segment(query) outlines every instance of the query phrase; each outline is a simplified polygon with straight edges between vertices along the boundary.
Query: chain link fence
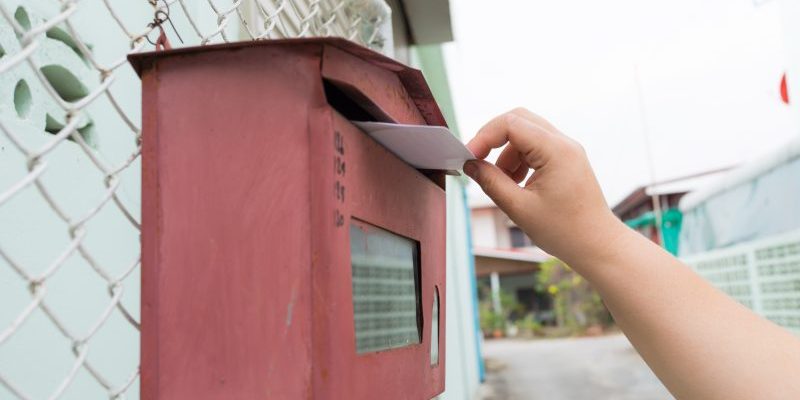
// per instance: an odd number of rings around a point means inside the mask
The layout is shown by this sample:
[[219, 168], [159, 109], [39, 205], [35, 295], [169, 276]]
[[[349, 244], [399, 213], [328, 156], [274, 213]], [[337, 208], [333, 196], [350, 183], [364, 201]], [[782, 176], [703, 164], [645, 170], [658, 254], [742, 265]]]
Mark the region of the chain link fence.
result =
[[282, 37], [341, 36], [381, 51], [392, 52], [390, 10], [382, 0], [81, 0], [0, 0], [0, 225], [0, 398], [138, 398], [140, 239], [140, 82], [126, 62], [128, 52], [150, 51], [162, 30], [173, 46], [194, 45]]

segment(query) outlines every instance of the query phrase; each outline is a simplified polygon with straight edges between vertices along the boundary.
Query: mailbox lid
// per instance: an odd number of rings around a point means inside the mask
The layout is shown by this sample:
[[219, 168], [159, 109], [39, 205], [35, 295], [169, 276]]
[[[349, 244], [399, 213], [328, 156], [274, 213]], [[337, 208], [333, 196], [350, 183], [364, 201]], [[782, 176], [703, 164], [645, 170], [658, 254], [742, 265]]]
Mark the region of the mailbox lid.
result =
[[[309, 57], [313, 57], [319, 67], [316, 78], [319, 89], [308, 95], [309, 104], [319, 105], [327, 103], [336, 108], [328, 88], [331, 83], [372, 115], [370, 120], [417, 125], [448, 126], [421, 71], [417, 70], [381, 54], [342, 38], [302, 38], [250, 41], [191, 47], [132, 54], [127, 57], [138, 74], [143, 77], [151, 71], [162, 69], [193, 69], [209, 63], [227, 67], [225, 73], [235, 73], [243, 61], [251, 57], [259, 59], [258, 54], [264, 52], [272, 54], [305, 52]], [[438, 170], [421, 170], [422, 173], [443, 189], [445, 185], [445, 173]], [[283, 76], [289, 83], [297, 79], [309, 79], [309, 75]], [[203, 78], [213, 82], [216, 78], [211, 75]], [[273, 92], [263, 96], [276, 96]], [[258, 103], [262, 99], [249, 99]], [[269, 68], [269, 62], [263, 66]]]
[[[149, 69], [156, 67], [161, 60], [176, 57], [190, 57], [200, 54], [217, 54], [224, 58], [226, 53], [248, 49], [302, 46], [314, 46], [319, 49], [321, 59], [324, 52], [326, 59], [321, 61], [322, 75], [331, 74], [331, 79], [346, 78], [351, 82], [357, 82], [363, 78], [370, 79], [361, 69], [347, 69], [347, 58], [329, 54], [336, 53], [343, 53], [377, 69], [396, 75], [403, 88], [424, 120], [420, 121], [398, 120], [393, 122], [408, 123], [423, 123], [428, 125], [447, 126], [445, 120], [421, 71], [411, 67], [343, 38], [328, 37], [324, 38], [298, 38], [249, 41], [179, 48], [168, 50], [130, 54], [127, 58], [139, 77]], [[387, 108], [397, 106], [387, 104]]]

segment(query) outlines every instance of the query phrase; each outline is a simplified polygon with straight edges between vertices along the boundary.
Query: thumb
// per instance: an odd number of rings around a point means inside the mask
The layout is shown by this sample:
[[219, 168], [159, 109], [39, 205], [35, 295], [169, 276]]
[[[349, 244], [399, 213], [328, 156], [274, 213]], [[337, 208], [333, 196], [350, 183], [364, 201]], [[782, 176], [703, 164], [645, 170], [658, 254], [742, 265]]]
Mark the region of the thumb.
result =
[[463, 167], [463, 172], [479, 184], [482, 189], [498, 206], [509, 214], [515, 202], [520, 195], [523, 189], [519, 186], [507, 175], [498, 167], [484, 160], [470, 160], [465, 163]]

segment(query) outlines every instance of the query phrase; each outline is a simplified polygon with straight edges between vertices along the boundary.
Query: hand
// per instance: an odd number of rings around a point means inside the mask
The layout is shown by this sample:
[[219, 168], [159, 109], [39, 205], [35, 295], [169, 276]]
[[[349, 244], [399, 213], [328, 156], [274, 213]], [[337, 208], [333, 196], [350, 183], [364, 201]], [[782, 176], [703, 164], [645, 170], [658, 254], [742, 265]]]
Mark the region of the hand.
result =
[[[564, 135], [544, 119], [525, 109], [519, 108], [495, 118], [483, 127], [467, 146], [479, 160], [465, 163], [464, 172], [478, 183], [486, 194], [525, 232], [537, 246], [569, 263], [603, 254], [622, 224], [610, 211], [584, 151], [580, 144]], [[483, 160], [493, 148], [501, 147], [508, 142], [494, 166]], [[527, 175], [531, 168], [535, 171], [522, 188], [518, 185]]]
[[[464, 172], [478, 182], [486, 193], [544, 250], [564, 261], [587, 279], [600, 294], [617, 323], [648, 364], [677, 399], [800, 399], [800, 343], [794, 335], [752, 312], [709, 284], [688, 267], [643, 236], [627, 228], [609, 210], [584, 151], [579, 144], [563, 135], [544, 119], [524, 109], [517, 109], [494, 119], [482, 128], [468, 146], [478, 158], [485, 158], [492, 149], [508, 144], [494, 165], [481, 160], [466, 162]], [[535, 171], [523, 188], [518, 185], [530, 169]]]

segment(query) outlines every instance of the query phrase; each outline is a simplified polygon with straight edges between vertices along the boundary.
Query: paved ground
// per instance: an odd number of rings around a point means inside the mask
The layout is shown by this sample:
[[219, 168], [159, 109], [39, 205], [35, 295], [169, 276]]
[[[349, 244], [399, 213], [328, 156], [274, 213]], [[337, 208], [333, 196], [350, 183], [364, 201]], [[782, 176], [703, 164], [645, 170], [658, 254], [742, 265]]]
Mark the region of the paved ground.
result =
[[592, 338], [537, 340], [487, 340], [484, 344], [484, 354], [487, 360], [487, 379], [481, 391], [480, 400], [536, 400], [540, 399], [555, 400], [652, 400], [673, 399], [649, 369], [624, 336], [617, 335]]

